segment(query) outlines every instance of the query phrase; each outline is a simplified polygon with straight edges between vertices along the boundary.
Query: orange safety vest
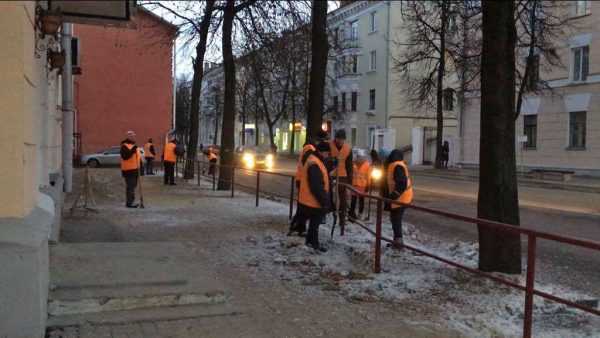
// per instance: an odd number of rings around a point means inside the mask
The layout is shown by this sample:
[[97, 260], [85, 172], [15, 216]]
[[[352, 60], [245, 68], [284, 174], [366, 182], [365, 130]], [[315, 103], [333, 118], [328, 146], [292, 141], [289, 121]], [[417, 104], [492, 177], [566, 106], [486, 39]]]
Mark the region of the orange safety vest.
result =
[[[401, 166], [403, 169], [407, 178], [407, 188], [400, 196], [396, 201], [407, 204], [410, 204], [413, 198], [413, 192], [410, 179], [409, 174], [407, 167], [403, 161], [397, 161], [389, 164], [387, 172], [387, 176], [388, 192], [390, 193], [394, 191], [395, 183], [393, 175], [395, 170], [396, 166]], [[397, 208], [402, 207], [402, 205], [392, 204], [391, 207], [393, 209]]]
[[[135, 156], [131, 156], [129, 159], [125, 160], [122, 157], [120, 162], [121, 166], [121, 170], [125, 171], [132, 170], [138, 170], [139, 168], [139, 162], [141, 158], [141, 153], [139, 149], [136, 149], [136, 153]], [[126, 143], [122, 143], [130, 150], [132, 149], [134, 145]]]
[[357, 164], [353, 165], [354, 174], [353, 175], [352, 185], [360, 191], [362, 192], [366, 192], [366, 188], [370, 185], [370, 181], [371, 165], [366, 160], [359, 168]]
[[217, 158], [217, 156], [213, 153], [210, 151], [209, 151], [207, 156], [209, 161], [210, 161]]
[[311, 144], [306, 144], [302, 149], [299, 156], [298, 160], [296, 176], [295, 177], [296, 181], [301, 181], [302, 179], [303, 166], [302, 159], [305, 155], [307, 151], [316, 151], [316, 150], [315, 146]]
[[[318, 201], [312, 193], [310, 189], [309, 183], [307, 179], [302, 179], [300, 184], [299, 193], [299, 203], [310, 207], [322, 209], [323, 207]], [[325, 191], [329, 193], [329, 178], [327, 170], [325, 166], [322, 161], [315, 156], [316, 155], [311, 154], [307, 159], [303, 167], [302, 173], [302, 177], [307, 178], [308, 168], [312, 165], [317, 165], [319, 168], [323, 177]]]
[[176, 156], [174, 150], [176, 146], [176, 144], [172, 142], [169, 142], [165, 145], [164, 150], [164, 161], [166, 162], [170, 162], [175, 163], [176, 161]]
[[145, 154], [145, 158], [154, 158], [154, 156], [151, 151], [151, 149], [152, 143], [146, 143], [144, 146]]
[[340, 151], [337, 147], [334, 140], [330, 141], [331, 151], [331, 157], [338, 157], [338, 165], [331, 173], [332, 177], [336, 175], [336, 170], [339, 170], [339, 177], [347, 177], [347, 171], [345, 165], [346, 158], [349, 156], [352, 150], [349, 144], [345, 142]]

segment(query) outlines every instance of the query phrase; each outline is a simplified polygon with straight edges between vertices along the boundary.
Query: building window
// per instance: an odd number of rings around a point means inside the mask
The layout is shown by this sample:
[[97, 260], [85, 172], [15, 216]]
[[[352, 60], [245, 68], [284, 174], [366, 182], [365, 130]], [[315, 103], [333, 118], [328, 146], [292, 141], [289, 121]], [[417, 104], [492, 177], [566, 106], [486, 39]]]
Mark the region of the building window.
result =
[[338, 95], [334, 96], [333, 101], [333, 112], [336, 113], [338, 112], [339, 103], [338, 100], [338, 96], [336, 96]]
[[586, 112], [570, 112], [569, 119], [569, 148], [580, 149], [585, 148], [586, 134]]
[[537, 115], [524, 115], [524, 135], [527, 136], [527, 141], [523, 144], [524, 148], [536, 148], [537, 132]]
[[369, 93], [369, 108], [370, 110], [374, 110], [375, 108], [375, 89], [371, 89]]
[[539, 60], [540, 60], [539, 55], [534, 55], [531, 57], [527, 57], [527, 61], [529, 64], [530, 70], [526, 85], [529, 90], [534, 90], [537, 88], [537, 84], [539, 79], [539, 67], [540, 69]]
[[588, 0], [577, 0], [575, 6], [575, 14], [578, 15], [582, 15], [589, 14], [590, 12], [590, 1]]
[[585, 46], [578, 48], [572, 49], [573, 61], [573, 81], [586, 81], [589, 69], [589, 46]]
[[351, 95], [351, 111], [355, 112], [356, 110], [357, 112], [357, 92], [352, 92]]
[[370, 54], [370, 70], [372, 71], [376, 70], [376, 51], [371, 51]]
[[355, 74], [358, 73], [358, 55], [351, 55], [350, 58], [350, 67], [351, 73]]
[[376, 12], [371, 12], [370, 15], [370, 26], [371, 32], [377, 31], [376, 30]]
[[342, 112], [346, 112], [346, 93], [342, 93], [341, 96], [341, 110]]
[[448, 88], [443, 91], [443, 109], [446, 110], [453, 110], [454, 93], [454, 89]]
[[351, 145], [353, 146], [357, 145], [356, 144], [357, 129], [355, 128], [351, 128]]
[[351, 38], [353, 40], [358, 39], [358, 20], [354, 20], [356, 21], [351, 22], [350, 27], [351, 27], [350, 34], [350, 40]]

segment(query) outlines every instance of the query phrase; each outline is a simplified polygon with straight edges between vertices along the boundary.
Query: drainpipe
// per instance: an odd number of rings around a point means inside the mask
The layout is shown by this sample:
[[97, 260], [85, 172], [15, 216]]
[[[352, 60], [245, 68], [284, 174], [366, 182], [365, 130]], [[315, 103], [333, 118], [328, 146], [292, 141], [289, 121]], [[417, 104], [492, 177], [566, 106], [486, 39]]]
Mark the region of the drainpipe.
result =
[[62, 88], [62, 171], [64, 182], [63, 191], [69, 194], [72, 190], [73, 156], [73, 101], [72, 103], [73, 91], [72, 64], [71, 53], [72, 23], [63, 23], [61, 31], [62, 39], [61, 44], [61, 48], [66, 54], [66, 60], [62, 70], [61, 84]]
[[[389, 65], [389, 57], [390, 51], [388, 47], [388, 41], [385, 41], [386, 45], [386, 70], [385, 74], [386, 80], [386, 89], [385, 112], [385, 129], [389, 128], [389, 120], [388, 118], [389, 114], [388, 110], [389, 92], [389, 74], [388, 76], [390, 70]], [[390, 18], [391, 14], [390, 13], [392, 9], [391, 1], [387, 1], [388, 10], [387, 13], [387, 40], [391, 39], [390, 38], [391, 26]], [[394, 140], [394, 144], [397, 142]]]
[[175, 129], [176, 125], [176, 84], [177, 80], [176, 75], [176, 62], [177, 64], [176, 57], [177, 50], [176, 47], [176, 38], [174, 38], [173, 43], [173, 101], [172, 108], [173, 106], [172, 113], [172, 128]]

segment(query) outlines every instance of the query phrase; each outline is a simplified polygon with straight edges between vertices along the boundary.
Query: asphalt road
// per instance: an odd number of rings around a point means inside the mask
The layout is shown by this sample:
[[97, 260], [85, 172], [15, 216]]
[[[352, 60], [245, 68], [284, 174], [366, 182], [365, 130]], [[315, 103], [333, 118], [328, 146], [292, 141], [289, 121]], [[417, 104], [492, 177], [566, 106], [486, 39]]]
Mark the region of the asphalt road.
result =
[[[521, 226], [537, 230], [592, 240], [600, 242], [600, 194], [596, 194], [525, 187], [519, 187]], [[596, 298], [600, 298], [600, 254], [594, 251], [539, 239], [536, 275], [536, 281], [552, 282], [590, 293]], [[412, 176], [412, 183], [415, 190], [414, 204], [468, 216], [476, 216], [477, 182], [464, 181], [442, 178], [416, 175]], [[477, 241], [477, 229], [475, 225], [413, 210], [408, 210], [404, 219], [419, 228], [423, 232], [450, 241]], [[263, 173], [260, 178], [261, 196], [273, 193], [283, 196], [290, 196], [290, 178]], [[256, 172], [236, 171], [236, 183], [252, 187], [241, 189], [251, 192], [255, 192], [256, 180]], [[278, 162], [278, 168], [269, 171], [275, 173], [293, 175], [295, 172], [294, 161], [284, 160]], [[526, 261], [527, 238], [522, 236], [524, 261]], [[277, 198], [288, 204], [289, 199]]]

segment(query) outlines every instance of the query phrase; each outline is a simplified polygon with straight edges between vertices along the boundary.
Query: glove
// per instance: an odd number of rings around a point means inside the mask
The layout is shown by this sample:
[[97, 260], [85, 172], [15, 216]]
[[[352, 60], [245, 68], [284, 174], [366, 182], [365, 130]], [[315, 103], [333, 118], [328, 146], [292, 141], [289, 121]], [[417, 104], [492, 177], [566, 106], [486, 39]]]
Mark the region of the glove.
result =
[[302, 183], [298, 180], [296, 180], [295, 183], [297, 189], [301, 188], [300, 187], [300, 183]]
[[138, 148], [137, 145], [134, 145], [132, 148], [132, 152], [135, 152], [137, 149]]
[[390, 193], [390, 198], [394, 200], [399, 198], [400, 197], [400, 193], [397, 191], [395, 190]]

